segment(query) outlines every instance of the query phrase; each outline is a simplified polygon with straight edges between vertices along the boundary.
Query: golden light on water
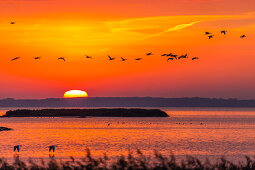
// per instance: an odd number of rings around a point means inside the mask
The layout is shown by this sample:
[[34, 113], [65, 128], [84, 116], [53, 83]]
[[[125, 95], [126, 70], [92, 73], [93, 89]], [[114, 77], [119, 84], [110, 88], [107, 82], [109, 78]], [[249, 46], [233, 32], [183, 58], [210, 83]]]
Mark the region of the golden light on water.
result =
[[64, 94], [64, 98], [79, 98], [88, 97], [88, 95], [86, 91], [80, 90], [68, 90], [70, 91], [66, 91]]

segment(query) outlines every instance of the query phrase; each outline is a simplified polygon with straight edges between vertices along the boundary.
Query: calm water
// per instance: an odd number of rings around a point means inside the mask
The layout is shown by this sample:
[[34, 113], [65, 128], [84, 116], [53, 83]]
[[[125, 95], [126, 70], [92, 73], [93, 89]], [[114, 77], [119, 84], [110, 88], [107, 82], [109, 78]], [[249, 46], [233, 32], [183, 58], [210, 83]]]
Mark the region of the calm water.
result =
[[[9, 127], [15, 130], [0, 132], [1, 139], [0, 142], [0, 157], [12, 158], [14, 155], [13, 146], [18, 144], [23, 145], [19, 154], [20, 158], [37, 157], [49, 158], [48, 145], [58, 145], [55, 154], [55, 158], [65, 158], [72, 156], [79, 158], [85, 155], [86, 146], [92, 150], [93, 155], [99, 156], [105, 153], [114, 156], [122, 154], [127, 154], [129, 150], [141, 149], [146, 154], [153, 153], [153, 150], [157, 150], [164, 154], [168, 154], [172, 153], [178, 156], [187, 155], [187, 154], [202, 157], [218, 158], [222, 156], [232, 159], [238, 158], [242, 155], [255, 155], [255, 109], [241, 108], [232, 109], [216, 108], [160, 108], [168, 113], [172, 117], [166, 118], [0, 118], [0, 126]], [[2, 113], [6, 110], [9, 108], [3, 108]]]

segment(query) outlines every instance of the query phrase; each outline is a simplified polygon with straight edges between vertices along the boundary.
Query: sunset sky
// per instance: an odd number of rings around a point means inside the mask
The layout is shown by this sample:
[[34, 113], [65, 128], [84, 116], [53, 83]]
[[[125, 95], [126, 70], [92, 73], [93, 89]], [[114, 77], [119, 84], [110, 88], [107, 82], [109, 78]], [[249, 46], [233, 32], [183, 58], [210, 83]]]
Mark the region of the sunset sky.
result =
[[[213, 97], [251, 99], [255, 99], [255, 0], [249, 0], [71, 0], [0, 0], [0, 98], [39, 98], [62, 97], [65, 91], [73, 89], [79, 89], [87, 91], [88, 95], [92, 97], [110, 96], [141, 96], [164, 97]], [[179, 55], [188, 54], [189, 59], [175, 60], [167, 62], [167, 57], [161, 57], [162, 53], [173, 53]], [[205, 30], [211, 32], [216, 36], [210, 40], [204, 35]], [[106, 55], [114, 56], [117, 60], [109, 61]], [[221, 34], [220, 30], [228, 30], [226, 35]], [[66, 62], [56, 59], [65, 56]], [[33, 60], [36, 56], [41, 56], [41, 60]], [[146, 56], [147, 52], [153, 52], [154, 55]], [[16, 57], [21, 57], [20, 60], [10, 61]], [[86, 59], [85, 55], [92, 56], [92, 59]], [[127, 58], [125, 62], [121, 61], [120, 57]], [[191, 57], [200, 57], [192, 62]], [[244, 34], [248, 36], [243, 39], [239, 37]], [[135, 62], [134, 58], [144, 58]], [[14, 26], [9, 23], [15, 21]]]

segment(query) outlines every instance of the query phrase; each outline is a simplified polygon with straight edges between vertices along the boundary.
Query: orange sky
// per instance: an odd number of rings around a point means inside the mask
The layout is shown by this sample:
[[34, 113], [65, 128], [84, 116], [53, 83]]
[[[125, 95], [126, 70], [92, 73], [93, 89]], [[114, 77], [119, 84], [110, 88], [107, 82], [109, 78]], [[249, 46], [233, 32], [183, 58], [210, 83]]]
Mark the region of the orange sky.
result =
[[[125, 1], [115, 0], [75, 0], [71, 1], [63, 0], [0, 0], [0, 98], [12, 97], [17, 98], [35, 98], [62, 97], [65, 91], [72, 89], [79, 89], [86, 90], [89, 96], [146, 96], [169, 97], [189, 97], [193, 96], [255, 99], [255, 70], [254, 66], [255, 60], [255, 17], [255, 0], [129, 0]], [[162, 53], [172, 53], [179, 55], [188, 53], [189, 58], [180, 60], [166, 62], [167, 57], [160, 57]], [[210, 40], [204, 35], [205, 31], [213, 32], [216, 36]], [[107, 54], [116, 57], [116, 61], [108, 61]], [[229, 30], [225, 36], [219, 33], [224, 29]], [[58, 57], [66, 57], [66, 62], [57, 60]], [[21, 57], [20, 60], [10, 62], [13, 57]], [[127, 62], [121, 62], [120, 57], [128, 58]], [[191, 57], [200, 57], [198, 61], [192, 61]], [[246, 34], [248, 38], [240, 39], [241, 34]], [[148, 52], [153, 52], [153, 56], [144, 56]], [[86, 59], [84, 55], [90, 55], [94, 59]], [[41, 56], [41, 60], [33, 60], [37, 56]], [[144, 59], [140, 61], [134, 61], [139, 57]], [[10, 21], [15, 21], [16, 25], [11, 25]]]

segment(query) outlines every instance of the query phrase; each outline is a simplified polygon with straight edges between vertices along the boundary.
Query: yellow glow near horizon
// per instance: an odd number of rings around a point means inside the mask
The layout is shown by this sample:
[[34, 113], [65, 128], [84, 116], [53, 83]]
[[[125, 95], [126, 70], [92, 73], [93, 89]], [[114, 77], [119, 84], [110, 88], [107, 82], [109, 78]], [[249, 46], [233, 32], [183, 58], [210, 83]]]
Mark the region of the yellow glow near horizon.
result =
[[64, 94], [64, 98], [79, 98], [88, 97], [88, 96], [87, 92], [80, 90], [68, 90], [70, 91], [66, 91]]

